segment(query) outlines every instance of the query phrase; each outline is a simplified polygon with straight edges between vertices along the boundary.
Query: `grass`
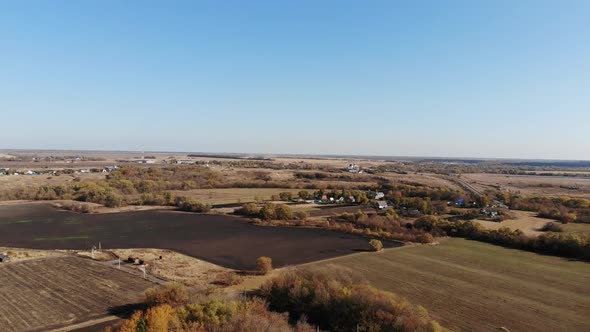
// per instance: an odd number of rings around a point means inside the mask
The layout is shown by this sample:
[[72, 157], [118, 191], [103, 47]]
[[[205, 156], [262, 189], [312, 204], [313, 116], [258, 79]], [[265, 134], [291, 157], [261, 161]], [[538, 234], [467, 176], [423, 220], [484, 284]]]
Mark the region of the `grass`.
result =
[[565, 233], [587, 234], [590, 234], [590, 224], [580, 223], [575, 223], [563, 224], [559, 223], [559, 224], [563, 229]]
[[22, 224], [34, 222], [31, 220], [17, 220], [15, 221], [10, 221], [0, 222], [0, 224]]
[[481, 220], [475, 220], [486, 229], [498, 229], [502, 227], [507, 227], [514, 230], [519, 229], [523, 231], [526, 235], [535, 236], [543, 233], [540, 230], [543, 226], [549, 222], [558, 222], [554, 220], [536, 217], [537, 213], [525, 211], [511, 210], [510, 213], [514, 215], [515, 219], [508, 219], [501, 222], [497, 222]]
[[56, 237], [38, 238], [34, 238], [33, 241], [65, 241], [72, 240], [85, 239], [89, 239], [89, 236], [87, 235], [81, 235], [79, 236], [74, 236], [60, 237]]
[[503, 327], [513, 331], [523, 331], [590, 330], [590, 297], [588, 293], [588, 281], [590, 277], [590, 264], [526, 252], [463, 239], [445, 239], [440, 246], [419, 245], [387, 250], [380, 253], [365, 253], [338, 258], [316, 263], [321, 265], [332, 264], [348, 267], [362, 274], [377, 287], [402, 295], [415, 304], [423, 305], [444, 326], [453, 330], [488, 331]]

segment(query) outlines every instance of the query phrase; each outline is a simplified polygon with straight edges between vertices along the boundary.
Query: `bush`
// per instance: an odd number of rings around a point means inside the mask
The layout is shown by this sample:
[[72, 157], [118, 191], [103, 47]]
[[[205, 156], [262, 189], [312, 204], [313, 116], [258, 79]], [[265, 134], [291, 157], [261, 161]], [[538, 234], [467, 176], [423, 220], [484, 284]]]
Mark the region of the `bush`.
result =
[[246, 203], [248, 204], [243, 204], [240, 208], [236, 209], [234, 213], [237, 214], [246, 216], [255, 217], [259, 216], [261, 208], [255, 203]]
[[383, 249], [383, 245], [381, 241], [374, 239], [373, 239], [369, 241], [369, 245], [371, 246], [372, 250], [377, 252], [382, 250]]
[[215, 284], [223, 286], [233, 286], [242, 283], [243, 279], [243, 277], [234, 272], [225, 272], [218, 274], [214, 281]]
[[292, 193], [290, 192], [282, 192], [278, 194], [280, 195], [279, 196], [280, 200], [285, 201], [291, 201], [293, 197]]
[[418, 236], [418, 241], [421, 243], [425, 243], [425, 244], [429, 243], [433, 243], [435, 240], [431, 233], [424, 233]]
[[181, 285], [176, 283], [172, 283], [158, 288], [151, 288], [145, 291], [145, 303], [149, 306], [156, 306], [165, 304], [169, 305], [173, 307], [177, 307], [185, 304], [189, 301], [189, 296], [187, 291], [185, 287]]
[[292, 219], [292, 212], [291, 208], [286, 205], [277, 205], [275, 209], [275, 213], [277, 221], [278, 220], [288, 220]]
[[551, 222], [547, 222], [541, 229], [541, 231], [548, 232], [563, 232], [563, 228], [559, 225], [555, 223]]
[[212, 207], [208, 204], [198, 202], [191, 198], [183, 197], [176, 197], [175, 202], [175, 206], [177, 206], [180, 210], [189, 212], [204, 213], [209, 212], [211, 208]]
[[298, 220], [304, 220], [308, 217], [308, 213], [304, 211], [297, 211], [293, 213], [293, 217]]
[[260, 211], [260, 218], [263, 220], [275, 220], [276, 218], [276, 205], [272, 203], [268, 203], [264, 205]]
[[272, 260], [270, 257], [262, 256], [257, 259], [256, 264], [256, 270], [258, 274], [264, 275], [272, 271]]

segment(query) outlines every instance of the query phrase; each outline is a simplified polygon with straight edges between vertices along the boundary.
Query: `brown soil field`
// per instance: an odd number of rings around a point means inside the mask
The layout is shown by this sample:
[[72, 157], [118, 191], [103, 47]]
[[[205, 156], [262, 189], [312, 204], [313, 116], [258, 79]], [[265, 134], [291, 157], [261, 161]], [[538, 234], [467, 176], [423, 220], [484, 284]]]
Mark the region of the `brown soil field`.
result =
[[544, 233], [538, 230], [549, 222], [555, 222], [561, 224], [554, 220], [536, 217], [537, 213], [533, 212], [512, 210], [509, 212], [514, 215], [516, 219], [509, 219], [502, 222], [497, 222], [481, 220], [474, 220], [487, 229], [491, 229], [496, 230], [503, 227], [507, 227], [514, 230], [519, 229], [527, 235], [535, 236]]
[[426, 245], [408, 246], [376, 253], [362, 253], [311, 264], [326, 266], [330, 264], [347, 267], [363, 275], [375, 286], [395, 293], [407, 298], [410, 302], [424, 306], [434, 319], [438, 320], [443, 326], [454, 331], [498, 331], [501, 326], [511, 331], [590, 331], [590, 294], [587, 289], [590, 278], [590, 264], [583, 262], [548, 256], [462, 239], [441, 239], [441, 244], [436, 246]]
[[[303, 263], [369, 250], [368, 239], [358, 236], [319, 229], [272, 227], [262, 227], [251, 224], [244, 218], [222, 215], [212, 215], [165, 211], [147, 211], [104, 214], [78, 214], [67, 211], [60, 211], [44, 204], [0, 205], [0, 246], [40, 249], [67, 249], [86, 250], [100, 242], [103, 249], [116, 248], [150, 248], [171, 249], [225, 267], [243, 270], [254, 270], [256, 258], [267, 255], [273, 259], [273, 265], [277, 267]], [[399, 242], [383, 242], [386, 247], [399, 246]]]
[[[488, 189], [492, 189], [496, 190], [500, 187], [504, 191], [512, 191], [519, 192], [526, 195], [553, 196], [566, 196], [590, 198], [590, 178], [584, 178], [553, 176], [514, 175], [480, 173], [475, 173], [471, 174], [465, 174], [461, 175], [461, 179], [468, 182], [481, 191]], [[572, 187], [580, 189], [566, 189]]]
[[10, 263], [0, 265], [0, 307], [2, 311], [0, 315], [0, 324], [2, 331], [45, 331], [109, 315], [119, 307], [130, 304], [138, 303], [141, 299], [144, 290], [155, 285], [135, 276], [86, 259], [69, 256], [61, 256]]

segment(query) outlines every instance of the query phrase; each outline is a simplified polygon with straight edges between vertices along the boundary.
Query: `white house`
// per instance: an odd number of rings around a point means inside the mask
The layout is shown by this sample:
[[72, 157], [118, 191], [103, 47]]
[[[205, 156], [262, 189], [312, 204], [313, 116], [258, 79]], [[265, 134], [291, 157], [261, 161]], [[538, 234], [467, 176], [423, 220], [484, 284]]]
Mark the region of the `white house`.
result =
[[384, 209], [388, 207], [387, 201], [377, 201], [377, 205], [378, 209]]
[[353, 173], [358, 173], [360, 169], [361, 168], [357, 165], [353, 163], [350, 163], [347, 167], [347, 171]]

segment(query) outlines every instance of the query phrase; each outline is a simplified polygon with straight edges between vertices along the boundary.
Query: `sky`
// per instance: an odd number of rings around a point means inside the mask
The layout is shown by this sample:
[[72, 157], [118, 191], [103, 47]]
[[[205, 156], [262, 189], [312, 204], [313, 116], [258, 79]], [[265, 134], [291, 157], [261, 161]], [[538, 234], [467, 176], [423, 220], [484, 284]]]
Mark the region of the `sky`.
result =
[[63, 149], [311, 154], [560, 159], [590, 160], [590, 0], [409, 1], [303, 1], [207, 1], [29, 0], [25, 1], [0, 1], [0, 149]]

